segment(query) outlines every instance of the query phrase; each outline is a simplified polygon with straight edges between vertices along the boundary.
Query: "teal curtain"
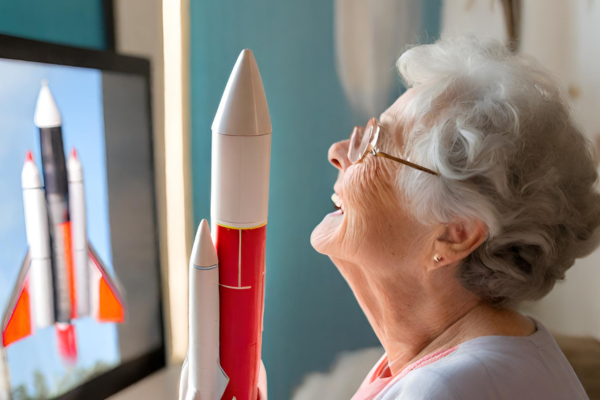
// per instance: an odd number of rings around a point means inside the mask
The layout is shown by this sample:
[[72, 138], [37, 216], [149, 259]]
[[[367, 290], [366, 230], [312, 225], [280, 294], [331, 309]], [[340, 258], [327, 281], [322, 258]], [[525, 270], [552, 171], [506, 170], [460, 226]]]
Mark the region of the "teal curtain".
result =
[[103, 49], [107, 47], [103, 4], [103, 0], [0, 0], [0, 34], [4, 34], [61, 44], [98, 49]]
[[273, 125], [270, 195], [267, 252], [266, 304], [263, 344], [263, 359], [267, 369], [270, 399], [289, 399], [293, 390], [308, 372], [327, 370], [339, 352], [378, 345], [378, 341], [345, 282], [328, 258], [315, 252], [308, 241], [312, 230], [333, 207], [330, 197], [337, 172], [327, 161], [327, 149], [334, 142], [348, 137], [354, 124], [364, 123], [353, 116], [339, 83], [334, 65], [333, 30], [333, 2], [324, 0], [282, 1], [278, 0], [192, 0], [190, 16], [191, 30], [191, 87], [193, 200], [195, 224], [210, 216], [210, 186], [211, 124], [229, 75], [238, 55], [243, 48], [250, 48], [254, 53], [261, 72]]

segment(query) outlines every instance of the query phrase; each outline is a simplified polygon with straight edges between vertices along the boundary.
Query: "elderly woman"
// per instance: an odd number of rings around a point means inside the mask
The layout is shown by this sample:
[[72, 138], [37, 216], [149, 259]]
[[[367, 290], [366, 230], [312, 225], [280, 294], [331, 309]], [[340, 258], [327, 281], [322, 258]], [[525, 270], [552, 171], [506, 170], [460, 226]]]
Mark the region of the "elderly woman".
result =
[[445, 399], [586, 399], [586, 393], [551, 335], [542, 324], [514, 310], [523, 301], [543, 298], [579, 257], [589, 254], [599, 243], [600, 197], [595, 191], [596, 174], [590, 145], [575, 123], [565, 99], [552, 76], [531, 59], [510, 54], [499, 42], [480, 42], [469, 36], [412, 48], [402, 55], [396, 66], [409, 88], [381, 117], [353, 130], [350, 139], [333, 144], [329, 151], [329, 160], [339, 171], [334, 198], [340, 210], [326, 216], [312, 233], [311, 242], [316, 250], [330, 257], [348, 282], [386, 352], [367, 377], [353, 399]]

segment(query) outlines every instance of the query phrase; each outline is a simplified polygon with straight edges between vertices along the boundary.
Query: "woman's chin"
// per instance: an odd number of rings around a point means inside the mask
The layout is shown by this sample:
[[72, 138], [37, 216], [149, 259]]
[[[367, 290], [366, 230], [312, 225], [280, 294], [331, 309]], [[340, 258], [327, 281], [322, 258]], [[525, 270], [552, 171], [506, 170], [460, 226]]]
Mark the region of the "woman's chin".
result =
[[340, 239], [341, 239], [340, 230], [343, 224], [344, 219], [344, 215], [341, 210], [337, 210], [337, 211], [327, 214], [321, 222], [313, 231], [311, 235], [311, 244], [316, 251], [323, 254], [333, 256], [335, 252], [335, 249], [339, 249]]

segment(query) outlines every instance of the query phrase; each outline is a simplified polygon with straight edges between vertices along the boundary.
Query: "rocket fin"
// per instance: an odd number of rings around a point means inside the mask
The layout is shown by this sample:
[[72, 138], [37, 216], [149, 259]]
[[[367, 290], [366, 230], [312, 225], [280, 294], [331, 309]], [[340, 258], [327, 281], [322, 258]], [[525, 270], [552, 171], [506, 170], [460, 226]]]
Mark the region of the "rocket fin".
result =
[[261, 359], [260, 366], [258, 384], [258, 400], [268, 400], [267, 393], [267, 379], [266, 370], [263, 362]]
[[184, 361], [182, 366], [182, 370], [180, 378], [179, 395], [179, 400], [185, 400], [185, 397], [187, 392], [189, 376], [189, 369], [188, 356], [190, 355], [186, 355], [186, 357]]
[[30, 255], [28, 251], [23, 262], [17, 281], [7, 308], [2, 320], [2, 342], [5, 347], [30, 335], [33, 331], [33, 324], [30, 303], [30, 298], [28, 276], [31, 263]]
[[185, 397], [181, 400], [204, 400], [199, 397], [199, 393], [197, 389], [193, 387], [189, 387], [187, 390]]
[[220, 364], [218, 364], [218, 371], [216, 389], [216, 399], [221, 399], [226, 389], [230, 379], [226, 374], [222, 368]]
[[120, 323], [124, 322], [125, 316], [125, 305], [118, 282], [115, 278], [111, 277], [93, 247], [88, 242], [90, 265], [92, 269], [91, 274], [91, 288], [92, 296], [93, 314], [98, 321], [103, 322], [116, 322]]
[[189, 359], [189, 352], [184, 361], [180, 378], [179, 396], [179, 400], [220, 400], [222, 397], [229, 382], [229, 379], [219, 364], [217, 364], [218, 375], [214, 393], [212, 398], [207, 399], [199, 397], [200, 393], [197, 388], [190, 385], [190, 382], [189, 373], [190, 375], [188, 357]]

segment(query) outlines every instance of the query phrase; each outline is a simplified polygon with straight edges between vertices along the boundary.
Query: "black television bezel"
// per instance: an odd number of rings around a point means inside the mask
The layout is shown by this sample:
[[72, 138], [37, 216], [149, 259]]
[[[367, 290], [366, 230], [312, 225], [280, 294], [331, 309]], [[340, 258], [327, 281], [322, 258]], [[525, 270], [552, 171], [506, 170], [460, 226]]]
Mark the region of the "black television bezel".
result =
[[[147, 105], [149, 120], [149, 141], [152, 154], [151, 161], [151, 173], [153, 180], [153, 186], [152, 190], [156, 195], [153, 132], [151, 101], [150, 62], [145, 59], [120, 55], [110, 51], [93, 50], [49, 43], [0, 34], [0, 58], [41, 63], [95, 69], [107, 71], [128, 73], [140, 75], [145, 79], [147, 88]], [[51, 400], [100, 400], [105, 399], [166, 366], [166, 354], [162, 292], [159, 304], [162, 342], [160, 347], [104, 373]], [[155, 196], [154, 201], [154, 222], [157, 229], [155, 240], [155, 249], [157, 256], [157, 271], [160, 283], [162, 288], [162, 280], [160, 264], [158, 229], [158, 217]]]
[[105, 26], [105, 37], [106, 43], [105, 50], [115, 52], [116, 50], [116, 36], [115, 21], [114, 4], [113, 0], [103, 0], [104, 28]]

